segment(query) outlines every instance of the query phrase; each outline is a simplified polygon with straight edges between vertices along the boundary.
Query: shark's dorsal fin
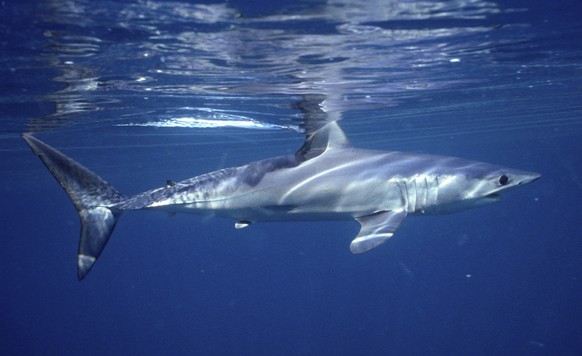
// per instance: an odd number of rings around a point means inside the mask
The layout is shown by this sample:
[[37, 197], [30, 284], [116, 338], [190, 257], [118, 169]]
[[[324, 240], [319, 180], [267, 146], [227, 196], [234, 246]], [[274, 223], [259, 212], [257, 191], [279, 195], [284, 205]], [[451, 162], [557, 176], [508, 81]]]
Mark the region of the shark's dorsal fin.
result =
[[307, 137], [305, 138], [305, 142], [297, 152], [298, 155], [306, 156], [309, 159], [319, 155], [329, 149], [351, 147], [351, 144], [344, 132], [337, 122], [334, 121], [329, 123], [315, 132], [307, 133]]
[[341, 119], [341, 115], [337, 113], [332, 113], [325, 111], [325, 96], [313, 94], [303, 96], [302, 100], [294, 104], [295, 108], [300, 110], [303, 114], [303, 118], [300, 127], [304, 130], [306, 137], [304, 145], [295, 153], [304, 159], [308, 160], [318, 156], [327, 150], [337, 148], [351, 147], [350, 143], [337, 121]]
[[337, 122], [334, 121], [327, 124], [318, 130], [307, 134], [306, 139], [303, 145], [296, 153], [306, 159], [311, 159], [318, 156], [329, 149], [352, 147], [351, 144], [343, 131]]

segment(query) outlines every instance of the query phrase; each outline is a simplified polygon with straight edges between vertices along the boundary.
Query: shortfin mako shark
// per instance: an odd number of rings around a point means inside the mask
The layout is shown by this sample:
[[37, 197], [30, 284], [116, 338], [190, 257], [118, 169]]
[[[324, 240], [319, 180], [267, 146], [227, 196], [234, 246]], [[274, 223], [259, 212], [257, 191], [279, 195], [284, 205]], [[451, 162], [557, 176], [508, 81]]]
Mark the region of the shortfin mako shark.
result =
[[24, 134], [23, 138], [68, 194], [81, 218], [81, 233], [78, 254], [78, 279], [84, 279], [104, 248], [118, 220], [125, 211], [147, 209], [227, 217], [235, 219], [235, 228], [243, 228], [255, 222], [270, 221], [335, 220], [356, 219], [362, 227], [350, 246], [351, 253], [358, 254], [373, 249], [392, 237], [407, 215], [449, 213], [497, 201], [500, 197], [500, 192], [529, 183], [539, 178], [540, 174], [511, 169], [485, 163], [450, 157], [389, 151], [378, 151], [354, 148], [336, 121], [304, 125], [306, 139], [302, 147], [294, 154], [257, 161], [239, 167], [227, 168], [177, 182], [169, 181], [161, 187], [131, 196], [123, 195], [97, 175], [77, 162], [30, 134]]

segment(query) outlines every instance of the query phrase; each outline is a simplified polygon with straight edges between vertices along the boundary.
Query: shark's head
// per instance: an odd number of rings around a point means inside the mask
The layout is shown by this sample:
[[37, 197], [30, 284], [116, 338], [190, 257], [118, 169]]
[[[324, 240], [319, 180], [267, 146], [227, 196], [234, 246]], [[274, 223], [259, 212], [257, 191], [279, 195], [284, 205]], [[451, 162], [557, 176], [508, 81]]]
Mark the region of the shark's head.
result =
[[438, 191], [438, 212], [452, 212], [495, 202], [501, 200], [501, 193], [514, 188], [520, 186], [530, 183], [540, 178], [540, 174], [501, 167], [485, 163], [475, 162], [458, 167], [450, 173], [439, 176]]

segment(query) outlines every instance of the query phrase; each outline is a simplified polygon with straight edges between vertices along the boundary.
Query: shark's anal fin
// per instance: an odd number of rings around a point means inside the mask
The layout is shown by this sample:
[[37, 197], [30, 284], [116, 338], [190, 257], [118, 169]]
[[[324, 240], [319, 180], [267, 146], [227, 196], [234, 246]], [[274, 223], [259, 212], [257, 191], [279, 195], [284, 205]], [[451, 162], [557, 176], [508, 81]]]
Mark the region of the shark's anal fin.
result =
[[407, 214], [406, 209], [398, 209], [400, 210], [382, 211], [369, 215], [357, 218], [356, 220], [362, 225], [359, 233], [350, 245], [350, 251], [355, 254], [363, 253], [373, 249], [380, 245], [390, 238], [403, 221]]

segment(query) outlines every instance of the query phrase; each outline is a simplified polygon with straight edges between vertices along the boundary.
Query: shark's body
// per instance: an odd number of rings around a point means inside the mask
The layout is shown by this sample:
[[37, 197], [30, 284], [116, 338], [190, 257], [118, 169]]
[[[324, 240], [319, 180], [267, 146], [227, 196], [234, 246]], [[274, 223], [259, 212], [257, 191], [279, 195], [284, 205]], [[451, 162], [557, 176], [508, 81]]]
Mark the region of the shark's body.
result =
[[349, 247], [353, 253], [365, 252], [376, 247], [392, 236], [407, 214], [433, 214], [453, 212], [499, 200], [498, 192], [538, 179], [538, 174], [510, 169], [479, 162], [450, 157], [357, 149], [350, 144], [336, 121], [307, 132], [307, 138], [302, 148], [296, 154], [257, 161], [244, 166], [224, 169], [179, 182], [168, 182], [165, 186], [128, 197], [121, 194], [95, 174], [58, 151], [30, 135], [23, 135], [26, 141], [68, 193], [80, 214], [82, 228], [79, 250], [78, 277], [84, 278], [103, 249], [121, 213], [128, 210], [153, 209], [167, 211], [221, 216], [235, 219], [237, 228], [243, 228], [254, 222], [267, 221], [328, 220], [356, 219], [361, 225], [361, 230]]

